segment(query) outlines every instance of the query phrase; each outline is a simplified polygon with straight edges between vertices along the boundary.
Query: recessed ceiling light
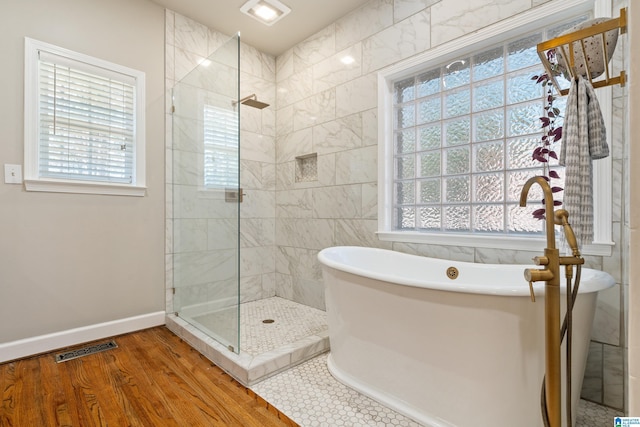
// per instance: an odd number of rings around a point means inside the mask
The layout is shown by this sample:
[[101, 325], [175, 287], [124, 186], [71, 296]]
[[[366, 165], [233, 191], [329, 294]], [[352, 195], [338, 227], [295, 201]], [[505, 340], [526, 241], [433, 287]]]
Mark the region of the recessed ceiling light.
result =
[[240, 9], [240, 11], [269, 26], [281, 19], [289, 13], [292, 10], [277, 0], [248, 0]]

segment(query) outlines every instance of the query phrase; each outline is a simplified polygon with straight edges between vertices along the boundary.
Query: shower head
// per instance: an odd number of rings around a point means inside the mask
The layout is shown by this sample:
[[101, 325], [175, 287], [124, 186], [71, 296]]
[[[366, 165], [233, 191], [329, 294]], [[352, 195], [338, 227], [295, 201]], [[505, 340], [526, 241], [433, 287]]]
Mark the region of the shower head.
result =
[[236, 102], [236, 100], [232, 103], [234, 107], [239, 103], [255, 108], [262, 109], [269, 106], [269, 104], [259, 101], [258, 100], [256, 94], [252, 94]]

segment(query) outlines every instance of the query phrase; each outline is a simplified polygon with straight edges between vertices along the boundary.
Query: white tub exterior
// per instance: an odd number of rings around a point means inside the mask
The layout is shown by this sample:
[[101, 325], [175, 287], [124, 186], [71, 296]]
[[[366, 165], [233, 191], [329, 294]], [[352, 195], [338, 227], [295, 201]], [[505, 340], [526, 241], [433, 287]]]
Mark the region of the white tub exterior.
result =
[[[331, 352], [328, 363], [331, 374], [345, 384], [426, 426], [491, 427], [512, 425], [537, 427], [542, 425], [540, 410], [540, 392], [544, 369], [544, 283], [536, 284], [536, 303], [530, 301], [528, 284], [523, 277], [523, 269], [536, 266], [475, 264], [420, 257], [387, 250], [359, 247], [333, 247], [319, 252], [325, 286]], [[572, 405], [575, 421], [596, 301], [597, 291], [613, 286], [615, 280], [607, 273], [583, 268], [579, 295], [574, 309]], [[444, 274], [450, 265], [459, 269], [459, 277], [453, 281]]]

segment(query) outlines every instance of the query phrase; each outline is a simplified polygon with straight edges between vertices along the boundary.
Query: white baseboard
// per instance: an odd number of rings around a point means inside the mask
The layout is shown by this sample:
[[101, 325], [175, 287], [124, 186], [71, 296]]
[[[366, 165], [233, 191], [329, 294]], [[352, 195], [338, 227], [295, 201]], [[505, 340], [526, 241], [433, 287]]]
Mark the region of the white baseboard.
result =
[[160, 311], [107, 322], [24, 339], [0, 344], [0, 363], [51, 351], [62, 348], [118, 335], [165, 324], [166, 312]]

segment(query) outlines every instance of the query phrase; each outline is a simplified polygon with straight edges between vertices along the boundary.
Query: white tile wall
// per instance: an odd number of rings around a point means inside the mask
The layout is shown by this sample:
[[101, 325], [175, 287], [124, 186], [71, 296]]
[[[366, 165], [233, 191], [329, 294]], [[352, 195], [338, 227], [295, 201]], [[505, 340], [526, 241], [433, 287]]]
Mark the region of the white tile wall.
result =
[[[474, 2], [447, 0], [372, 0], [274, 59], [246, 46], [242, 57], [243, 78], [254, 85], [259, 98], [273, 104], [259, 114], [252, 110], [243, 126], [241, 155], [248, 189], [244, 217], [255, 222], [244, 224], [243, 246], [256, 248], [252, 253], [263, 255], [262, 249], [274, 243], [272, 271], [260, 263], [248, 270], [254, 274], [244, 284], [316, 307], [323, 307], [322, 286], [316, 254], [322, 248], [339, 244], [351, 244], [384, 247], [423, 255], [478, 262], [527, 262], [538, 253], [380, 242], [375, 235], [377, 227], [377, 70], [395, 62], [546, 2], [542, 0], [481, 0]], [[625, 133], [626, 89], [615, 88], [614, 93], [615, 125], [611, 132], [614, 167], [613, 194], [613, 226], [617, 227], [615, 257], [588, 257], [588, 266], [607, 269], [621, 285], [602, 295], [598, 304], [594, 334], [604, 343], [620, 342], [624, 313], [622, 293], [627, 281], [620, 266], [626, 256], [627, 248], [621, 246], [628, 232], [627, 205], [622, 188], [628, 172], [625, 166], [627, 137]], [[219, 34], [168, 12], [167, 17], [167, 71], [168, 85], [188, 72], [202, 55], [202, 37], [206, 38], [209, 51], [225, 39]], [[295, 183], [295, 157], [318, 152], [318, 181]], [[203, 210], [216, 212], [216, 205], [206, 201], [203, 207], [187, 204], [178, 208], [186, 218], [199, 219]], [[177, 130], [174, 145], [196, 153], [190, 145], [192, 128]], [[616, 384], [621, 375], [617, 369], [608, 369], [600, 391], [604, 394], [603, 383]], [[193, 190], [180, 185], [167, 200], [176, 200]], [[355, 61], [347, 66], [339, 61], [347, 54]], [[271, 230], [261, 237], [258, 230], [263, 223]], [[624, 67], [623, 53], [618, 50], [616, 62]], [[612, 401], [619, 402], [619, 397], [606, 386]], [[627, 5], [627, 0], [616, 0], [616, 6]]]

